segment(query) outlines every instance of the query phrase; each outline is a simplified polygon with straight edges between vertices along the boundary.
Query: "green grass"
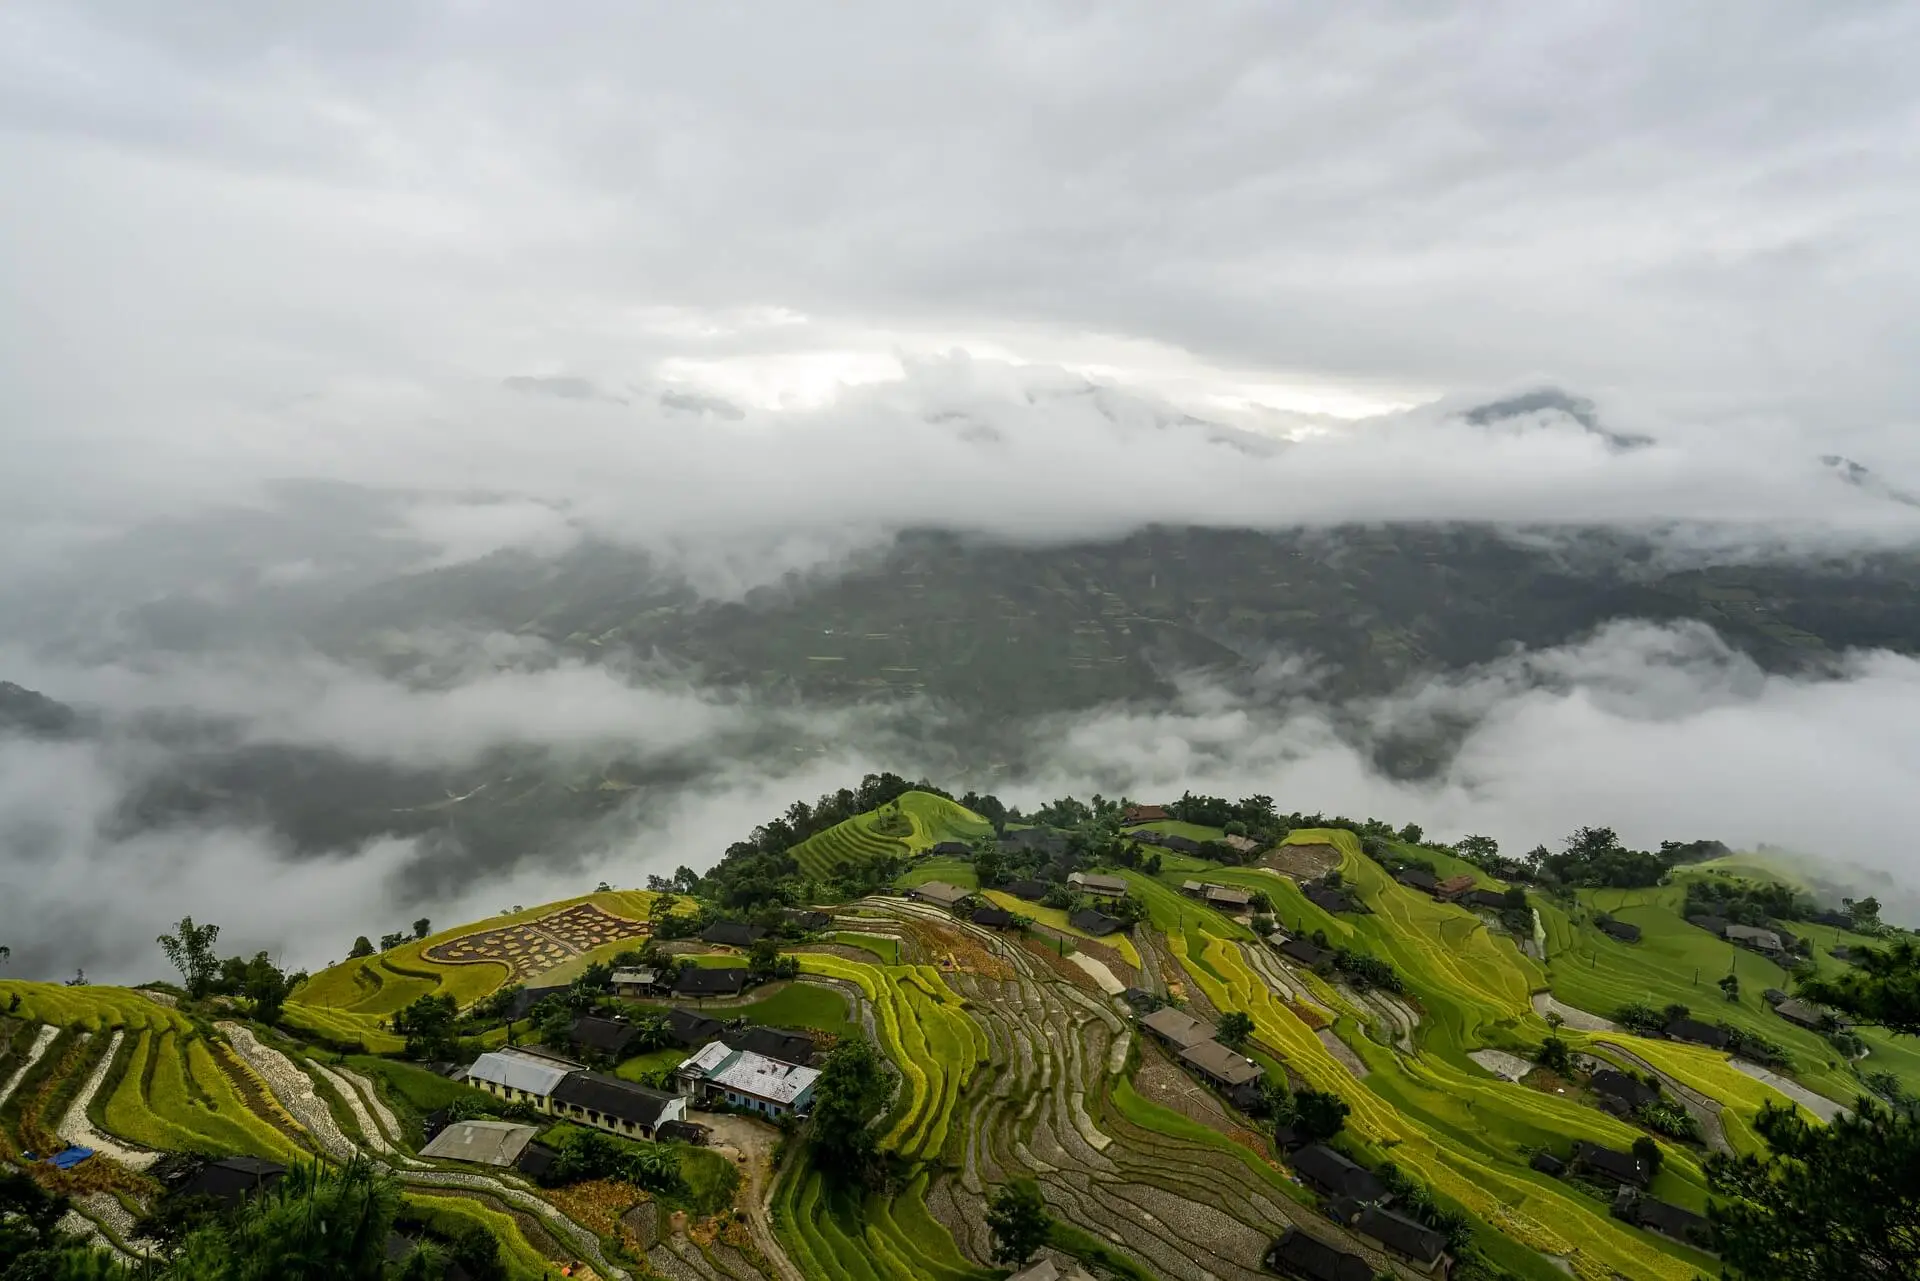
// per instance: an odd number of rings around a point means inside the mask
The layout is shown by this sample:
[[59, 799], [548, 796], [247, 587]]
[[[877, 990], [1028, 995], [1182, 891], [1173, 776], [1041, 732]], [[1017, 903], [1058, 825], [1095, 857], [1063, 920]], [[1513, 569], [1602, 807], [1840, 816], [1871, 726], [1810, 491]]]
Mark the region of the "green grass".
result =
[[[729, 1019], [739, 1017], [751, 1023], [800, 1029], [813, 1029], [841, 1036], [849, 1035], [857, 1027], [850, 1019], [846, 999], [833, 989], [813, 984], [790, 982], [769, 997], [743, 1005], [717, 1007], [715, 1013]], [[663, 1004], [634, 1002], [636, 1008], [663, 1010], [669, 1007]], [[802, 953], [799, 958], [804, 972], [809, 960], [830, 959]]]
[[392, 1059], [361, 1055], [347, 1056], [346, 1064], [381, 1087], [384, 1096], [403, 1105], [403, 1109], [422, 1116], [464, 1099], [482, 1098], [491, 1100], [493, 1096], [410, 1064]]
[[833, 942], [867, 951], [879, 958], [883, 963], [891, 965], [899, 963], [899, 942], [893, 938], [853, 931], [838, 931], [829, 936]]
[[527, 1241], [516, 1220], [509, 1214], [465, 1197], [435, 1196], [409, 1192], [405, 1198], [406, 1204], [435, 1231], [451, 1237], [464, 1225], [477, 1224], [485, 1228], [500, 1244], [500, 1256], [507, 1270], [508, 1281], [544, 1281], [554, 1275], [555, 1267]]
[[615, 1075], [623, 1079], [636, 1082], [643, 1082], [651, 1075], [663, 1069], [674, 1069], [689, 1056], [690, 1051], [675, 1046], [638, 1055], [621, 1061], [615, 1069]]
[[956, 858], [938, 857], [919, 861], [894, 882], [900, 888], [910, 888], [932, 881], [944, 881], [968, 889], [979, 889], [977, 873], [972, 862]]
[[[681, 1177], [686, 1185], [685, 1193], [662, 1197], [666, 1203], [702, 1214], [716, 1213], [731, 1203], [739, 1185], [739, 1174], [733, 1163], [719, 1153], [685, 1144], [664, 1145], [678, 1153]], [[632, 1152], [659, 1148], [661, 1144], [614, 1135], [565, 1121], [551, 1124], [539, 1140], [558, 1151], [564, 1151], [589, 1133], [598, 1135], [623, 1151]]]

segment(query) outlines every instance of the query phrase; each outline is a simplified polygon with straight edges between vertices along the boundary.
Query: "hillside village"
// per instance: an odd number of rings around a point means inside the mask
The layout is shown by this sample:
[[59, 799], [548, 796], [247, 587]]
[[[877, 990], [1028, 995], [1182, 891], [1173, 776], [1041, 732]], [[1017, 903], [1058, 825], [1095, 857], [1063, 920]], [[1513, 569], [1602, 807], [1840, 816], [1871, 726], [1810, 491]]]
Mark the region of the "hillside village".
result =
[[383, 1230], [393, 1275], [461, 1277], [888, 1278], [1353, 1278], [1688, 1278], [1715, 1273], [1714, 1161], [1762, 1152], [1768, 1107], [1831, 1123], [1865, 1094], [1907, 1107], [1920, 1091], [1920, 1050], [1789, 992], [1806, 976], [1837, 973], [1888, 936], [1868, 904], [1820, 905], [1707, 842], [1636, 854], [1601, 828], [1576, 832], [1561, 854], [1508, 859], [1482, 837], [1440, 846], [1416, 828], [1278, 812], [1267, 797], [1140, 804], [1066, 798], [1031, 813], [875, 776], [757, 829], [714, 866], [432, 933], [426, 920], [316, 975], [282, 977], [213, 953], [214, 935], [186, 920], [164, 940], [182, 979], [125, 989], [0, 980], [0, 1121], [21, 1201], [59, 1208], [61, 1230], [134, 1267], [304, 1188], [314, 1164], [394, 1185], [398, 1208]]

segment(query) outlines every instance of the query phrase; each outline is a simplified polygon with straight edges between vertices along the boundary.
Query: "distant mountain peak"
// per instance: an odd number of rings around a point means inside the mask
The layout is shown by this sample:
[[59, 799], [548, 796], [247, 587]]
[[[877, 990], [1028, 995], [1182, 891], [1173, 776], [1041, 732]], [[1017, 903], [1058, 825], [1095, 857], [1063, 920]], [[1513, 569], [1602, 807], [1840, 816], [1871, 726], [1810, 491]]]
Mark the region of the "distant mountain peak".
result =
[[1543, 415], [1557, 415], [1573, 421], [1585, 431], [1602, 439], [1611, 449], [1622, 451], [1645, 447], [1654, 443], [1651, 437], [1612, 431], [1603, 425], [1594, 402], [1550, 385], [1476, 406], [1461, 415], [1467, 423], [1477, 426], [1489, 426], [1511, 420]]
[[1889, 485], [1868, 467], [1854, 460], [1838, 454], [1821, 455], [1820, 462], [1842, 482], [1872, 495], [1909, 506], [1920, 507], [1920, 499], [1912, 494]]
[[0, 681], [0, 733], [21, 732], [35, 736], [54, 737], [67, 735], [77, 728], [79, 718], [73, 709], [40, 693], [7, 681]]

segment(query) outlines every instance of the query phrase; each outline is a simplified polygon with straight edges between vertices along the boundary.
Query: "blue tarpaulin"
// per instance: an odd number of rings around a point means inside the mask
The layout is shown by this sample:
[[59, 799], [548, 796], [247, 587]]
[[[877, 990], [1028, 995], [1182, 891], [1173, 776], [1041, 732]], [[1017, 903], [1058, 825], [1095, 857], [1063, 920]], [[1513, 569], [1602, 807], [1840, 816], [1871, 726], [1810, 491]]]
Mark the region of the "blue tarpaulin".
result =
[[77, 1146], [72, 1146], [49, 1158], [46, 1162], [62, 1170], [70, 1169], [95, 1155], [93, 1149]]

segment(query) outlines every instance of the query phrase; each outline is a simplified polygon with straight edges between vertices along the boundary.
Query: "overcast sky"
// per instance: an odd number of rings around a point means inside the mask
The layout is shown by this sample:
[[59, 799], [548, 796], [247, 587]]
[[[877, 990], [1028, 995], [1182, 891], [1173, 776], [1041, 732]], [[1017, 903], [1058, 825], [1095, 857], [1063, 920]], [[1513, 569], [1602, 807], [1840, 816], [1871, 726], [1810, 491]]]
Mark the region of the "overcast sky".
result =
[[[1396, 518], [1694, 525], [1686, 549], [1920, 544], [1920, 75], [1920, 5], [1883, 3], [942, 3], [307, 3], [12, 0], [0, 5], [0, 580], [64, 570], [55, 553], [150, 515], [257, 496], [264, 478], [314, 475], [412, 490], [397, 523], [349, 531], [431, 563], [609, 535], [676, 556], [716, 596], [827, 562], [913, 522], [1030, 539], [1112, 533], [1152, 520], [1266, 526]], [[1481, 723], [1445, 777], [1413, 789], [1376, 778], [1311, 697], [1249, 713], [1200, 688], [1180, 705], [1052, 725], [1060, 774], [1030, 788], [1241, 789], [1531, 842], [1609, 819], [1643, 844], [1669, 835], [1816, 844], [1887, 870], [1903, 866], [1919, 683], [1909, 659], [1850, 655], [1841, 681], [1767, 679], [1697, 632], [1627, 630], [1406, 692], [1375, 710], [1384, 719], [1466, 709]], [[768, 729], [767, 711], [606, 667], [495, 671], [431, 695], [325, 661], [75, 667], [75, 655], [1, 651], [0, 674], [120, 712], [188, 710], [243, 720], [252, 741], [312, 744], [391, 762], [460, 762], [512, 735], [562, 748], [726, 757], [733, 737]], [[103, 840], [100, 827], [150, 763], [101, 744], [0, 745], [0, 819], [11, 934], [39, 921], [36, 959], [139, 974], [156, 910], [257, 911], [249, 869], [277, 866], [273, 833], [227, 828]], [[849, 755], [779, 778], [739, 765], [610, 841], [606, 867], [505, 867], [436, 917], [696, 862], [794, 797], [907, 761]], [[275, 872], [305, 878], [248, 940], [301, 943], [304, 961], [378, 923], [414, 850], [384, 842]], [[201, 588], [189, 563], [158, 579], [132, 542], [73, 581], [100, 594]], [[337, 570], [324, 551], [247, 538], [243, 523], [222, 551], [271, 583]], [[1581, 397], [1520, 414], [1473, 422], [1473, 405], [1547, 386]], [[70, 927], [110, 880], [118, 887], [77, 951], [45, 941]]]
[[[518, 432], [563, 455], [547, 497], [590, 484], [596, 453], [547, 432], [533, 396], [500, 411], [501, 433], [472, 435], [473, 390], [513, 376], [578, 378], [643, 419], [661, 392], [755, 408], [831, 405], [843, 384], [899, 378], [903, 359], [945, 353], [1066, 367], [1237, 424], [1282, 431], [1545, 379], [1596, 399], [1610, 414], [1750, 443], [1765, 458], [1843, 451], [1898, 472], [1914, 421], [1916, 325], [1920, 8], [1896, 4], [1097, 5], [865, 4], [119, 3], [13, 0], [0, 20], [0, 409], [15, 507], [74, 517], [86, 496], [205, 494], [258, 474], [316, 473], [392, 481], [498, 483], [491, 445]], [[675, 429], [722, 432], [725, 419], [695, 414]]]

